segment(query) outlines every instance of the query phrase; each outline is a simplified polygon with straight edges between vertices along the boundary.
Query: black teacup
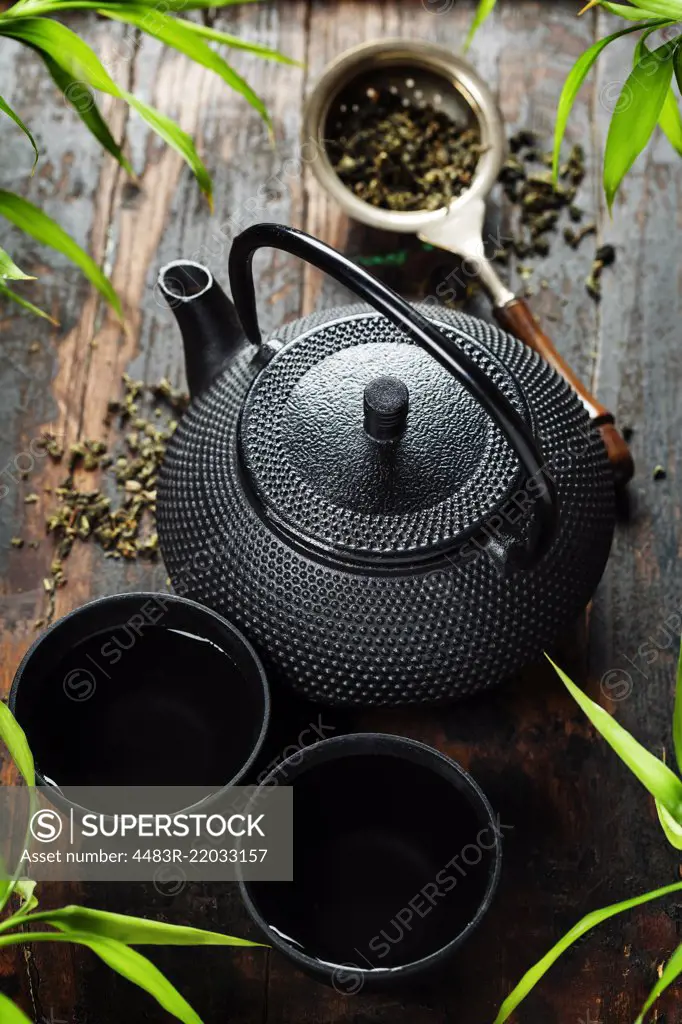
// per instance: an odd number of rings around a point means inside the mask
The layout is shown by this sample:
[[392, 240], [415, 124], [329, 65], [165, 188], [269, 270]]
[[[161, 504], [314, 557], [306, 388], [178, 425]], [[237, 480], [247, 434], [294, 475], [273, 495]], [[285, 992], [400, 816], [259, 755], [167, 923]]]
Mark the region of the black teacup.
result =
[[237, 629], [213, 611], [188, 599], [161, 593], [132, 593], [103, 598], [82, 606], [52, 625], [33, 644], [17, 669], [10, 695], [10, 708], [26, 733], [35, 758], [39, 784], [59, 786], [193, 786], [217, 789], [240, 782], [260, 752], [268, 725], [270, 701], [266, 674], [253, 648]]
[[298, 753], [277, 767], [263, 784], [294, 786], [294, 883], [241, 881], [241, 890], [248, 911], [271, 943], [304, 971], [346, 993], [407, 980], [441, 965], [466, 940], [488, 909], [497, 885], [501, 859], [501, 842], [492, 809], [478, 786], [459, 765], [434, 749], [412, 740], [390, 735], [358, 734], [325, 740]]

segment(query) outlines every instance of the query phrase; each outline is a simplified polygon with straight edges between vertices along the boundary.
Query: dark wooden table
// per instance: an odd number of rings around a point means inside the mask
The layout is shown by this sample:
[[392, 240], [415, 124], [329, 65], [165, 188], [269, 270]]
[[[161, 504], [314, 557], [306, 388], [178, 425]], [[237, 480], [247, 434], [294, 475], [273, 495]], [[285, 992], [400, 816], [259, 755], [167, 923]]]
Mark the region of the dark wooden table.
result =
[[[367, 0], [285, 0], [221, 12], [216, 23], [307, 62], [305, 71], [234, 53], [234, 63], [255, 84], [273, 113], [278, 147], [273, 151], [256, 114], [214, 76], [148, 39], [134, 52], [121, 25], [81, 15], [70, 22], [107, 58], [114, 77], [180, 120], [197, 138], [216, 183], [216, 214], [211, 218], [185, 165], [120, 106], [104, 104], [116, 130], [126, 129], [141, 188], [134, 187], [77, 122], [32, 54], [4, 41], [0, 59], [0, 91], [36, 130], [43, 156], [34, 179], [28, 178], [30, 152], [6, 121], [2, 127], [1, 186], [18, 188], [54, 216], [110, 270], [133, 328], [127, 337], [69, 263], [11, 231], [2, 240], [23, 267], [40, 275], [32, 296], [60, 317], [59, 330], [5, 307], [0, 324], [0, 466], [9, 467], [48, 426], [74, 439], [103, 436], [102, 413], [124, 370], [152, 382], [165, 374], [178, 385], [184, 381], [180, 342], [170, 315], [155, 299], [153, 285], [158, 265], [182, 254], [205, 260], [224, 277], [231, 228], [262, 218], [297, 225], [352, 253], [374, 254], [402, 244], [350, 224], [304, 172], [285, 162], [298, 154], [302, 100], [329, 58], [361, 40], [403, 34], [459, 46], [473, 5]], [[586, 911], [679, 878], [679, 860], [662, 838], [651, 801], [588, 725], [545, 668], [537, 667], [484, 701], [444, 710], [367, 714], [350, 725], [391, 730], [429, 741], [470, 767], [508, 826], [503, 881], [494, 910], [453, 966], [447, 982], [399, 997], [345, 996], [303, 978], [276, 954], [217, 950], [151, 950], [208, 1024], [332, 1024], [486, 1024], [520, 974]], [[668, 747], [676, 643], [682, 612], [680, 469], [682, 273], [679, 243], [682, 179], [679, 160], [660, 138], [630, 175], [610, 221], [599, 190], [600, 150], [629, 52], [615, 46], [579, 97], [568, 135], [586, 145], [589, 169], [581, 200], [598, 222], [599, 238], [617, 246], [617, 265], [604, 276], [604, 301], [595, 306], [583, 289], [593, 252], [591, 240], [575, 253], [560, 241], [534, 277], [548, 282], [531, 301], [573, 366], [633, 432], [638, 471], [607, 571], [588, 616], [560, 646], [559, 657], [581, 683], [656, 752]], [[655, 903], [598, 930], [556, 966], [518, 1013], [518, 1020], [538, 1024], [631, 1023], [662, 961], [678, 943], [679, 906]], [[576, 3], [505, 0], [473, 45], [472, 59], [497, 92], [508, 126], [551, 130], [562, 80], [574, 59], [604, 28], [604, 14], [575, 19]], [[38, 1021], [101, 1024], [168, 1020], [149, 999], [78, 948], [41, 946], [0, 957], [0, 986]], [[0, 503], [2, 693], [7, 694], [13, 673], [45, 608], [42, 584], [52, 556], [42, 525], [51, 500], [44, 492], [64, 471], [37, 459], [26, 480], [10, 484]], [[75, 902], [253, 936], [232, 886], [193, 884], [172, 899], [145, 885], [42, 886], [43, 905]], [[344, 297], [336, 286], [279, 252], [257, 260], [262, 315], [268, 328]], [[103, 593], [165, 586], [163, 566], [115, 563], [83, 544], [68, 561], [68, 585], [58, 594], [58, 614]], [[410, 295], [452, 268], [444, 254], [431, 265], [393, 270], [393, 281]], [[633, 692], [616, 704], [599, 680], [610, 671], [629, 672]], [[682, 996], [671, 993], [661, 1004], [658, 1021], [682, 1022]], [[38, 549], [10, 547], [14, 535], [41, 540]], [[523, 287], [518, 267], [510, 268], [513, 287]], [[38, 506], [22, 500], [32, 490], [42, 495]], [[506, 210], [497, 197], [493, 213], [505, 222]], [[668, 478], [654, 482], [652, 471], [660, 463]]]

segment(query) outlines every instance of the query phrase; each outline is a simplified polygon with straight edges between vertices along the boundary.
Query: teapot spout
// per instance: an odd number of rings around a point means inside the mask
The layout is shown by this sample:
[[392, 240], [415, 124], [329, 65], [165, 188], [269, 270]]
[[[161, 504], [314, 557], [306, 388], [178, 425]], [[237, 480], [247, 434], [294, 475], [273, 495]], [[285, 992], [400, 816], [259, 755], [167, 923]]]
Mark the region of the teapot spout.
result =
[[247, 340], [234, 306], [206, 267], [188, 260], [178, 260], [167, 264], [159, 271], [158, 286], [178, 322], [182, 337], [185, 355], [187, 381], [191, 399], [207, 389], [222, 371], [229, 360]]

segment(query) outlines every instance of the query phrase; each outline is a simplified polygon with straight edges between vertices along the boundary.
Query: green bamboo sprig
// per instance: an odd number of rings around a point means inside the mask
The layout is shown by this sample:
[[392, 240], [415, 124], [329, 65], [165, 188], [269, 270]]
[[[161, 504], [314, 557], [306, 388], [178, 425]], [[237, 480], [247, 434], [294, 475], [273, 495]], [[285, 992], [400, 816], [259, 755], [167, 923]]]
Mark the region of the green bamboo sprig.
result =
[[[682, 156], [682, 120], [679, 97], [682, 92], [682, 33], [678, 32], [651, 51], [644, 42], [652, 33], [663, 30], [674, 32], [682, 28], [682, 0], [632, 0], [628, 3], [618, 3], [607, 0], [589, 0], [580, 13], [599, 6], [609, 13], [630, 23], [627, 27], [614, 32], [597, 41], [581, 55], [566, 79], [559, 102], [554, 139], [554, 175], [557, 180], [562, 144], [570, 115], [577, 96], [587, 76], [605, 49], [616, 40], [636, 32], [643, 33], [635, 46], [633, 67], [624, 83], [611, 118], [605, 149], [603, 168], [603, 186], [609, 211], [626, 176], [651, 139], [657, 124], [675, 149]], [[468, 47], [474, 35], [496, 7], [496, 0], [480, 0], [467, 40]]]
[[[682, 850], [682, 780], [665, 762], [648, 751], [602, 707], [592, 700], [552, 661], [548, 659], [569, 692], [597, 730], [636, 777], [653, 797], [665, 838], [677, 850]], [[682, 890], [682, 881], [591, 912], [583, 918], [537, 963], [527, 971], [501, 1006], [493, 1024], [504, 1024], [545, 974], [566, 950], [588, 932], [611, 918], [652, 901]], [[669, 959], [634, 1024], [642, 1024], [646, 1015], [658, 998], [682, 973], [682, 943]], [[673, 741], [678, 771], [682, 772], [682, 646], [677, 667], [673, 719]]]
[[[39, 913], [34, 881], [18, 878], [18, 871], [11, 877], [0, 877], [0, 948], [36, 942], [72, 943], [89, 949], [112, 969], [152, 996], [167, 1012], [185, 1024], [202, 1024], [201, 1018], [153, 963], [132, 947], [140, 945], [154, 945], [254, 947], [260, 944], [231, 936], [194, 928], [174, 925], [72, 905]], [[25, 734], [6, 705], [0, 701], [0, 737], [28, 786], [34, 787], [36, 782], [34, 760]], [[6, 996], [0, 994], [0, 1021], [4, 1024], [32, 1024], [25, 1014]], [[12, 912], [6, 913], [12, 898], [19, 904]]]
[[[272, 130], [269, 114], [263, 101], [212, 44], [250, 52], [257, 56], [291, 64], [297, 63], [278, 51], [178, 16], [181, 12], [254, 0], [165, 0], [162, 6], [155, 0], [20, 0], [0, 15], [0, 35], [27, 46], [41, 57], [48, 72], [86, 127], [131, 177], [135, 173], [120, 144], [113, 136], [97, 104], [94, 93], [102, 92], [128, 104], [153, 130], [186, 161], [212, 209], [212, 180], [190, 136], [173, 120], [116, 83], [90, 46], [67, 26], [51, 16], [71, 10], [89, 10], [113, 20], [123, 22], [151, 36], [214, 72], [257, 111], [271, 134]], [[0, 199], [0, 214], [38, 241], [58, 250], [76, 264], [122, 319], [122, 306], [110, 282], [89, 255], [40, 209], [19, 196], [5, 191]], [[55, 323], [54, 319], [18, 294], [7, 282], [31, 280], [4, 251], [0, 249], [0, 294]], [[16, 111], [0, 95], [0, 113], [6, 115], [26, 135], [38, 160], [38, 151], [34, 136]]]

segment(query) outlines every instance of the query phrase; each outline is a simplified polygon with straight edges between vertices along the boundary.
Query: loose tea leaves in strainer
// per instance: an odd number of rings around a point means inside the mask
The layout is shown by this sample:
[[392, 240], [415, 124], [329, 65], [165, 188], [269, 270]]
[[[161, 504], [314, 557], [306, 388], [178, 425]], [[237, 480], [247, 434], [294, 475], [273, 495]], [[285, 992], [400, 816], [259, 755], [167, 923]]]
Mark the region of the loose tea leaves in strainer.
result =
[[360, 199], [372, 205], [396, 211], [435, 210], [446, 206], [470, 187], [482, 149], [478, 128], [457, 123], [444, 111], [427, 104], [415, 106], [388, 89], [367, 89], [367, 103], [350, 113], [339, 138], [327, 142], [336, 173], [345, 185]]

